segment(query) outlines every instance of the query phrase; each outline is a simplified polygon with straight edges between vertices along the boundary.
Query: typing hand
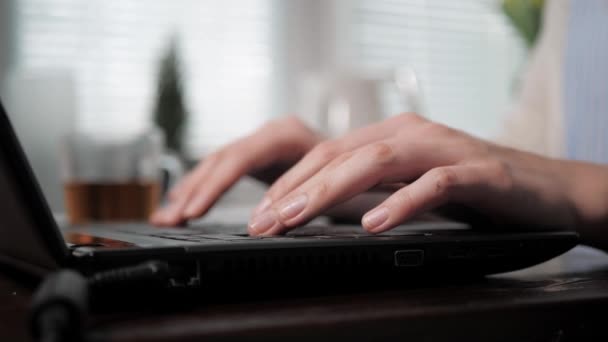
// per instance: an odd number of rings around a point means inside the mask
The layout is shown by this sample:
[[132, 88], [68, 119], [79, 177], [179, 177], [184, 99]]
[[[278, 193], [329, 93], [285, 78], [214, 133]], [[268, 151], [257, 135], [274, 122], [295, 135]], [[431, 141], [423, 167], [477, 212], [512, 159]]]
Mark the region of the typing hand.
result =
[[352, 132], [337, 140], [327, 140], [317, 145], [296, 164], [273, 184], [249, 224], [249, 232], [253, 235], [270, 235], [281, 234], [312, 219], [330, 208], [370, 189], [385, 184], [403, 184], [400, 188], [364, 216], [361, 221], [365, 229], [375, 234], [388, 230], [418, 214], [448, 202], [467, 205], [495, 217], [501, 217], [512, 221], [543, 225], [564, 226], [575, 224], [576, 216], [567, 186], [568, 182], [563, 162], [501, 147], [439, 124], [427, 120], [415, 114], [403, 114]]
[[288, 117], [269, 122], [252, 134], [236, 141], [211, 154], [199, 163], [196, 168], [184, 177], [169, 193], [169, 204], [165, 207], [158, 210], [150, 217], [150, 222], [155, 225], [170, 226], [177, 225], [188, 220], [204, 215], [226, 191], [242, 177], [248, 174], [270, 183], [283, 171], [291, 166], [317, 144], [322, 140], [321, 136], [293, 117]]

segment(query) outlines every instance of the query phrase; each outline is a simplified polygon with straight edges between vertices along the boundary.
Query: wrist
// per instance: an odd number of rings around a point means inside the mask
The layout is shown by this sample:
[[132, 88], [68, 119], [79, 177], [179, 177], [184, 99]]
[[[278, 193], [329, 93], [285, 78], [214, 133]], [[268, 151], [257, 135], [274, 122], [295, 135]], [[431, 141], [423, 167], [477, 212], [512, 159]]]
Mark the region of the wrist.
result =
[[[576, 230], [580, 235], [582, 243], [608, 250], [608, 182], [608, 167], [596, 164], [574, 161], [553, 159], [534, 154], [506, 148], [499, 147], [496, 154], [509, 166], [512, 180], [514, 198], [513, 205], [532, 215], [523, 218], [528, 222], [543, 226], [560, 227]], [[522, 208], [516, 204], [523, 204]]]
[[[508, 196], [513, 210], [517, 212], [513, 216], [524, 222], [542, 227], [573, 229], [578, 227], [581, 221], [574, 191], [575, 187], [573, 183], [575, 178], [571, 175], [572, 169], [568, 162], [508, 148], [501, 148], [497, 154], [503, 162], [507, 164], [510, 171], [511, 182], [513, 185]], [[509, 208], [505, 209], [509, 213]]]
[[568, 161], [564, 161], [563, 172], [568, 176], [568, 195], [576, 211], [578, 219], [577, 228], [584, 243], [604, 248], [608, 247], [608, 230], [605, 229], [608, 224], [608, 167], [596, 164], [582, 162]]

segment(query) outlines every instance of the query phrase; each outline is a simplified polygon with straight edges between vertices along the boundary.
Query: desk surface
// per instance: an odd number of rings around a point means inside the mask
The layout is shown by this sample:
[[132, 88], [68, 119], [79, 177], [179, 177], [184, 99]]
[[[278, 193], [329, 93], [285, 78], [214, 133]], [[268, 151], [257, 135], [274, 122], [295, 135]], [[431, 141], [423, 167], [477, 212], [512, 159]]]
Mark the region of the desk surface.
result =
[[[493, 276], [473, 283], [418, 287], [396, 290], [373, 291], [346, 294], [257, 300], [241, 303], [194, 305], [185, 310], [164, 310], [98, 315], [94, 316], [91, 330], [95, 336], [117, 341], [214, 340], [234, 340], [245, 339], [307, 341], [320, 338], [325, 339], [375, 340], [413, 337], [417, 340], [459, 340], [538, 341], [566, 341], [584, 338], [603, 341], [608, 335], [604, 322], [605, 311], [608, 306], [608, 255], [591, 249], [578, 247], [557, 259], [526, 270]], [[26, 340], [25, 315], [32, 290], [25, 279], [18, 279], [10, 272], [3, 269], [0, 273], [0, 341], [15, 341]]]

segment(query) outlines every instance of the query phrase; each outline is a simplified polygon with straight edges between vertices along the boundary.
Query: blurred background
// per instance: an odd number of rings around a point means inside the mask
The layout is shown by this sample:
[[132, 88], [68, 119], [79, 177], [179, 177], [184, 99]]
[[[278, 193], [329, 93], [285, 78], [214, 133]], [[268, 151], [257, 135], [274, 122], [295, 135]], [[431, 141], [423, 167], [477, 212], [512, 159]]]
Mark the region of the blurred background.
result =
[[310, 124], [330, 134], [339, 134], [348, 129], [405, 111], [416, 110], [428, 117], [488, 139], [497, 133], [516, 90], [538, 19], [534, 17], [532, 28], [520, 25], [506, 3], [497, 0], [193, 0], [151, 1], [128, 0], [4, 0], [0, 2], [0, 77], [2, 98], [54, 210], [63, 209], [56, 150], [60, 138], [71, 131], [128, 136], [144, 130], [154, 123], [163, 126], [173, 149], [186, 160], [196, 160], [236, 137], [250, 132], [269, 119], [287, 114], [296, 114]]

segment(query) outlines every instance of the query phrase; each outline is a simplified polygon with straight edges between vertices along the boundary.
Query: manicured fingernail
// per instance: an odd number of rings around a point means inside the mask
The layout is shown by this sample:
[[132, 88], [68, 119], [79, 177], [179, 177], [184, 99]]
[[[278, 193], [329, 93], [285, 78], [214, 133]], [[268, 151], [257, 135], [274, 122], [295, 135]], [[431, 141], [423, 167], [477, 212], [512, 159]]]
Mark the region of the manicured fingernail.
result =
[[297, 196], [281, 207], [279, 211], [280, 215], [285, 219], [289, 219], [295, 217], [301, 212], [302, 212], [306, 205], [308, 200], [308, 196], [306, 194], [302, 194]]
[[272, 200], [268, 197], [264, 197], [262, 201], [260, 202], [258, 206], [256, 206], [253, 212], [254, 215], [264, 211], [270, 207], [272, 203]]
[[258, 215], [253, 218], [249, 225], [249, 230], [255, 235], [264, 233], [274, 226], [276, 222], [276, 220], [274, 212], [269, 210], [262, 213]]
[[389, 210], [385, 207], [381, 207], [370, 212], [365, 215], [362, 220], [365, 228], [373, 232], [387, 220], [389, 215]]

